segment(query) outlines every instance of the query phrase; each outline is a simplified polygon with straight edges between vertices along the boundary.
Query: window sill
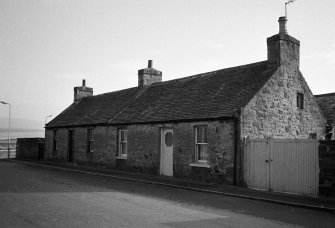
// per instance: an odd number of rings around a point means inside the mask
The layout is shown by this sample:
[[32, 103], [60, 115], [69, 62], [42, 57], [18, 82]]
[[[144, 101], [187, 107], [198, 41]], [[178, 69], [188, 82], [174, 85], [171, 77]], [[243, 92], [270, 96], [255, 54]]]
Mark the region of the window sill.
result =
[[116, 159], [121, 160], [127, 160], [127, 155], [123, 155], [116, 157]]
[[190, 163], [189, 166], [194, 167], [211, 168], [209, 167], [211, 166], [206, 163]]

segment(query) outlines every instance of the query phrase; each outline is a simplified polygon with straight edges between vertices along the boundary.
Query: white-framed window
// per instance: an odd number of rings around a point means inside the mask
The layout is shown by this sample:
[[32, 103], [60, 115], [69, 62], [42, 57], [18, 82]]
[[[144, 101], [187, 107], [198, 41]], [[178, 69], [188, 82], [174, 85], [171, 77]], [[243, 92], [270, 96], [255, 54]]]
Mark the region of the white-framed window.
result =
[[297, 106], [299, 109], [303, 109], [304, 107], [304, 97], [303, 93], [297, 93]]
[[93, 135], [94, 135], [93, 129], [88, 129], [87, 138], [87, 151], [90, 153], [94, 152], [93, 151], [93, 147], [94, 139]]
[[54, 130], [53, 133], [53, 151], [57, 151], [58, 149], [58, 139], [57, 130]]
[[207, 163], [208, 153], [207, 131], [207, 127], [206, 125], [202, 125], [200, 126], [196, 126], [195, 129], [195, 157], [196, 162], [203, 163]]
[[118, 156], [121, 157], [127, 157], [127, 130], [121, 129], [123, 130], [119, 130], [118, 137]]

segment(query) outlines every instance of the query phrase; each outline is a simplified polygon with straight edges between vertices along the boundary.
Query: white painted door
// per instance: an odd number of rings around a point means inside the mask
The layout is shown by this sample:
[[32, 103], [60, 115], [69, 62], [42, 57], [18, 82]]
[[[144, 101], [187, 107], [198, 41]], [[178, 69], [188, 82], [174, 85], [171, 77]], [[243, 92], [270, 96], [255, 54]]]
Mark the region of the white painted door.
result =
[[245, 144], [245, 170], [244, 177], [248, 187], [258, 189], [269, 189], [269, 165], [270, 161], [269, 154], [268, 150], [269, 150], [269, 140], [260, 140], [254, 139], [256, 140], [247, 140]]
[[161, 133], [161, 175], [172, 176], [173, 176], [173, 131], [172, 129], [162, 128]]

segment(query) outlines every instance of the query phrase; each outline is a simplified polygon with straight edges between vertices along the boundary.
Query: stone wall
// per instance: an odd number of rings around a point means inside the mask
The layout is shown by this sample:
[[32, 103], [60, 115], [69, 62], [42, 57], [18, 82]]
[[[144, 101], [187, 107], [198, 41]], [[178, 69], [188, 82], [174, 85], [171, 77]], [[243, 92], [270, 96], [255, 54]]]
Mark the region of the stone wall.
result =
[[[234, 120], [228, 121], [216, 121], [210, 122], [188, 123], [182, 123], [173, 125], [174, 133], [174, 176], [179, 177], [188, 178], [193, 180], [197, 180], [211, 182], [224, 182], [232, 184], [234, 180], [234, 164], [235, 142], [235, 129]], [[211, 167], [209, 168], [193, 166], [188, 165], [195, 162], [195, 148], [194, 127], [198, 125], [208, 125], [208, 133], [207, 137], [208, 141], [208, 163]]]
[[[272, 137], [275, 138], [289, 138], [305, 139], [309, 138], [311, 134], [316, 134], [318, 139], [324, 134], [325, 120], [319, 108], [313, 95], [299, 70], [295, 68], [280, 66], [272, 77], [255, 96], [242, 111], [241, 116], [241, 137], [260, 138]], [[297, 108], [297, 93], [302, 93], [304, 96], [304, 109]]]
[[[46, 159], [60, 160], [67, 161], [68, 159], [68, 144], [69, 130], [74, 130], [74, 151], [73, 158], [76, 163], [87, 164], [97, 164], [111, 166], [115, 166], [116, 148], [116, 140], [117, 128], [109, 126], [107, 127], [96, 126], [87, 128], [85, 127], [69, 128], [63, 128], [57, 129], [57, 136], [58, 138], [57, 143], [58, 147], [56, 151], [53, 150], [53, 138], [54, 130], [46, 130], [46, 142], [45, 147], [46, 155]], [[89, 152], [87, 147], [88, 129], [93, 129], [93, 153]]]
[[[68, 130], [74, 130], [74, 154], [73, 158], [75, 163], [100, 166], [109, 168], [122, 169], [160, 175], [160, 134], [162, 126], [172, 128], [174, 133], [173, 156], [173, 164], [174, 176], [177, 177], [210, 182], [220, 182], [233, 183], [234, 175], [235, 128], [234, 120], [227, 120], [225, 121], [195, 122], [167, 124], [143, 124], [139, 125], [119, 126], [128, 131], [128, 150], [127, 159], [121, 159], [117, 157], [118, 144], [117, 139], [118, 126], [97, 126], [93, 128], [74, 128], [69, 129], [63, 128], [57, 130], [58, 138], [58, 150], [52, 152], [53, 130], [46, 130], [46, 159], [50, 159], [68, 161]], [[208, 162], [210, 168], [191, 166], [189, 165], [195, 161], [195, 150], [194, 127], [198, 125], [208, 125]], [[87, 129], [94, 129], [93, 154], [87, 151]]]
[[160, 129], [158, 125], [152, 125], [149, 124], [145, 125], [131, 125], [127, 127], [128, 133], [128, 146], [127, 165], [128, 169], [136, 171], [149, 173], [152, 174], [159, 174], [159, 168], [160, 138]]
[[44, 138], [19, 138], [17, 139], [16, 152], [16, 157], [17, 159], [21, 159], [38, 160], [43, 158], [44, 146]]
[[44, 153], [44, 159], [48, 160], [51, 159], [52, 159], [53, 153], [52, 155], [52, 150], [53, 130], [46, 129], [45, 132], [45, 136]]
[[[57, 130], [57, 138], [58, 136], [57, 145], [57, 150], [53, 150], [53, 140], [51, 140], [52, 156], [53, 159], [58, 160], [67, 160], [68, 158], [68, 130], [63, 128]], [[53, 131], [52, 133], [52, 139], [53, 137]]]

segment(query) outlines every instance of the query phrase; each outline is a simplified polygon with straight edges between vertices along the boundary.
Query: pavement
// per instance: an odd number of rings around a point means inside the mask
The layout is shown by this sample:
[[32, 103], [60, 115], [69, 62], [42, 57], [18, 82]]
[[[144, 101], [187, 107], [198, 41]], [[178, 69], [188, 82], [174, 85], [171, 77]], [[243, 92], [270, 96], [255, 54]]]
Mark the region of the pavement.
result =
[[32, 161], [12, 159], [8, 161], [15, 162], [24, 163], [32, 165], [52, 168], [96, 175], [119, 179], [128, 181], [132, 181], [150, 184], [165, 186], [173, 188], [177, 188], [206, 193], [242, 198], [261, 201], [284, 205], [321, 211], [333, 213], [335, 214], [335, 198], [329, 197], [318, 197], [292, 194], [266, 191], [246, 188], [242, 187], [223, 184], [210, 184], [202, 182], [193, 181], [171, 177], [150, 175], [141, 173], [102, 168], [83, 166], [77, 164], [40, 160], [42, 161]]

